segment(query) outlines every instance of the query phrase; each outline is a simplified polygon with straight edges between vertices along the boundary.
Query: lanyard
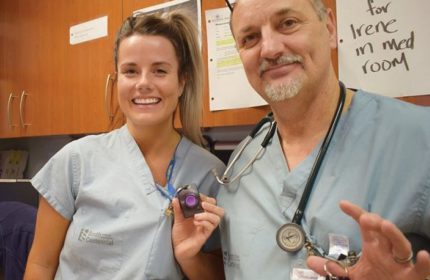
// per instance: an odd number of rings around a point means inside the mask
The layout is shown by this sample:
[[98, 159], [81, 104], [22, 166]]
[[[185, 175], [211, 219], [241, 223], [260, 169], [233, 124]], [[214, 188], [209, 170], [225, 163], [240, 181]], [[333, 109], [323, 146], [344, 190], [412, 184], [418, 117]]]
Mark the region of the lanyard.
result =
[[172, 201], [174, 197], [176, 194], [176, 190], [172, 183], [172, 178], [173, 172], [176, 162], [176, 154], [177, 146], [174, 153], [174, 154], [172, 158], [169, 163], [168, 167], [166, 171], [166, 182], [167, 186], [166, 189], [156, 183], [156, 186], [158, 190], [163, 196], [171, 201]]
[[176, 161], [175, 156], [176, 155], [174, 155], [170, 162], [166, 172], [167, 190], [169, 195], [169, 199], [172, 200], [175, 195], [176, 191], [172, 183], [172, 176]]
[[171, 181], [172, 176], [174, 167], [176, 161], [174, 156], [169, 163], [166, 173], [166, 177], [167, 185], [166, 189], [156, 183], [157, 190], [166, 198], [172, 201], [176, 193], [176, 191]]

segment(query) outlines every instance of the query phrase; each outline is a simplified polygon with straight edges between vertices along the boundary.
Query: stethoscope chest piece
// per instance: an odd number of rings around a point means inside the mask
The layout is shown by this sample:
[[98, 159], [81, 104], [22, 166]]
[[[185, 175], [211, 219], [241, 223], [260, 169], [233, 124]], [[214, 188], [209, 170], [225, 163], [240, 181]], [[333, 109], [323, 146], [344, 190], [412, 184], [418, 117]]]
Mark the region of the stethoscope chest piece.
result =
[[278, 229], [276, 236], [276, 240], [280, 248], [286, 251], [291, 253], [296, 252], [300, 250], [304, 247], [305, 241], [305, 233], [300, 225], [293, 223], [287, 223]]

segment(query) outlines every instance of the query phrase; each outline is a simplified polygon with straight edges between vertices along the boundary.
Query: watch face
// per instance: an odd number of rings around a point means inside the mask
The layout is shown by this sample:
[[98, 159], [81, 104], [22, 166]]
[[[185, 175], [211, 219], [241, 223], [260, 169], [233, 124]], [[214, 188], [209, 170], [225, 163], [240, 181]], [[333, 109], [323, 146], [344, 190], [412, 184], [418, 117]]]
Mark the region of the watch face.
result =
[[303, 248], [305, 241], [305, 234], [302, 228], [298, 225], [294, 223], [289, 223], [284, 225], [277, 231], [277, 235], [276, 237], [278, 245], [284, 250], [288, 252], [296, 252]]

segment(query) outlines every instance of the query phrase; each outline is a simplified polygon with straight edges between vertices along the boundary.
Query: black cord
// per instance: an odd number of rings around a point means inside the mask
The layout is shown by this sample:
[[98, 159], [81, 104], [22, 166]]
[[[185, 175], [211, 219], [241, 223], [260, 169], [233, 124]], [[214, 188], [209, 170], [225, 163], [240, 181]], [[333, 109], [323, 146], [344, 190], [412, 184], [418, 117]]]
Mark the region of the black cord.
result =
[[338, 103], [336, 111], [333, 117], [331, 122], [330, 127], [325, 137], [312, 168], [305, 187], [303, 194], [293, 218], [292, 223], [297, 223], [295, 224], [301, 225], [301, 221], [304, 213], [305, 208], [311, 193], [313, 186], [315, 180], [331, 140], [334, 133], [342, 112], [344, 104], [346, 93], [345, 87], [343, 83], [339, 82], [340, 88], [340, 94]]

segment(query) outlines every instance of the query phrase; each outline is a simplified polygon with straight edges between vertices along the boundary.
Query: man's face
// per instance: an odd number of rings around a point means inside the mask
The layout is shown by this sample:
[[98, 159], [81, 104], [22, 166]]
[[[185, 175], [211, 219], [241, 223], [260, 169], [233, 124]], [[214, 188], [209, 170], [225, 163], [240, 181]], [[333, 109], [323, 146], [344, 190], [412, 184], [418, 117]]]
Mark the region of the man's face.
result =
[[331, 11], [326, 20], [321, 20], [314, 9], [310, 0], [240, 0], [235, 6], [232, 18], [232, 27], [237, 47], [249, 81], [255, 90], [270, 103], [291, 98], [298, 94], [303, 87], [316, 86], [327, 76], [331, 66], [331, 49], [336, 47], [336, 34]]

